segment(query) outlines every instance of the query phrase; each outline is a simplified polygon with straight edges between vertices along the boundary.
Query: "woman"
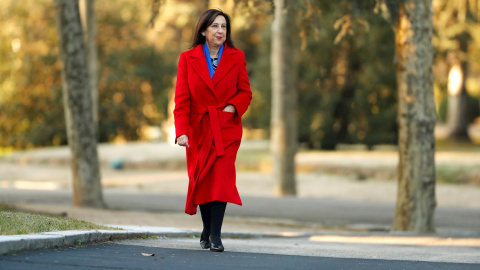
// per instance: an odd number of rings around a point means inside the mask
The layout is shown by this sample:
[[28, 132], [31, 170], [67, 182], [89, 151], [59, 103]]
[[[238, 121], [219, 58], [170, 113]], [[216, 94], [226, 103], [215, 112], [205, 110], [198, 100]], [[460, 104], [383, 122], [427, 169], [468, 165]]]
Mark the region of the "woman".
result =
[[236, 186], [235, 160], [242, 136], [242, 124], [241, 117], [246, 111], [250, 103], [252, 96], [243, 52], [235, 48], [231, 36], [229, 16], [219, 10], [211, 9], [204, 12], [198, 20], [195, 30], [191, 49], [181, 54], [179, 62], [175, 95], [175, 107], [174, 112], [177, 144], [186, 147], [187, 164], [189, 179], [189, 184], [185, 210], [187, 214], [194, 215], [199, 205], [203, 224], [203, 229], [200, 240], [200, 246], [204, 249], [209, 249], [216, 252], [222, 252], [224, 248], [221, 239], [221, 229], [227, 202], [242, 205]]

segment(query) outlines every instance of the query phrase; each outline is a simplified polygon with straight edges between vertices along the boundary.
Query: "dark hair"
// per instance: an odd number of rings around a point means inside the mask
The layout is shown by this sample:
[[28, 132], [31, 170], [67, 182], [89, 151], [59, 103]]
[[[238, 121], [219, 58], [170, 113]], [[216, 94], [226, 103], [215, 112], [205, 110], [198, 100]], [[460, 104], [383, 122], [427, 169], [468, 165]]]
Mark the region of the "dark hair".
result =
[[206, 39], [201, 33], [206, 31], [207, 27], [211, 25], [217, 16], [221, 16], [225, 17], [227, 30], [226, 39], [225, 43], [230, 47], [234, 47], [234, 43], [231, 37], [231, 28], [230, 19], [229, 15], [218, 9], [209, 9], [202, 13], [202, 14], [197, 22], [195, 29], [192, 43], [190, 48], [194, 48], [198, 45], [205, 43]]

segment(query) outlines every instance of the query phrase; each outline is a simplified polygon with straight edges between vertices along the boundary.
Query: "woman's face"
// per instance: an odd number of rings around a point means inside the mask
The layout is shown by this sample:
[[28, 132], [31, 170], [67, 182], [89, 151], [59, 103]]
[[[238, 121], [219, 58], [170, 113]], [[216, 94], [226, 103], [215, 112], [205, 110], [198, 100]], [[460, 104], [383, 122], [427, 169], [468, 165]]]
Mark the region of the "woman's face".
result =
[[215, 18], [215, 19], [211, 25], [207, 27], [207, 28], [204, 33], [205, 33], [206, 41], [208, 46], [211, 47], [219, 47], [225, 42], [227, 33], [227, 26], [225, 17], [221, 15], [220, 15]]

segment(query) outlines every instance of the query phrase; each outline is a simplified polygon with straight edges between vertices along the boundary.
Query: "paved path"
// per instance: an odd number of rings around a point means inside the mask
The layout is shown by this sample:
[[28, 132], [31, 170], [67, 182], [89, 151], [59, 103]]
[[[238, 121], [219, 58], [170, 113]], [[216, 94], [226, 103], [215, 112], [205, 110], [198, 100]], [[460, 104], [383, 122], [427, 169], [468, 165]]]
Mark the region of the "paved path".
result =
[[[360, 225], [366, 225], [375, 229], [387, 230], [393, 221], [394, 209], [394, 204], [324, 198], [276, 198], [254, 197], [243, 197], [244, 206], [228, 205], [226, 216], [257, 218], [267, 218], [292, 221], [302, 223], [313, 223], [322, 225], [326, 227], [354, 227]], [[141, 211], [183, 213], [185, 197], [181, 195], [119, 192], [105, 192], [105, 200], [110, 209]], [[451, 233], [464, 232], [475, 235], [480, 235], [480, 208], [443, 207], [436, 210], [435, 223], [439, 232]], [[71, 205], [71, 193], [64, 191], [37, 191], [0, 189], [0, 202], [17, 203], [67, 205]]]
[[[459, 247], [386, 244], [344, 243], [332, 240], [324, 241], [317, 241], [313, 238], [294, 238], [227, 239], [223, 240], [226, 247], [225, 253], [213, 253], [207, 250], [201, 250], [198, 246], [198, 239], [174, 238], [168, 238], [141, 240], [130, 240], [91, 245], [83, 247], [65, 248], [54, 250], [39, 250], [19, 253], [14, 255], [0, 257], [0, 266], [1, 270], [42, 269], [198, 269], [328, 269], [351, 269], [366, 270], [389, 269], [433, 269], [437, 270], [450, 269], [462, 270], [467, 269], [480, 269], [479, 246], [463, 246]], [[142, 256], [142, 253], [155, 254], [155, 256]]]

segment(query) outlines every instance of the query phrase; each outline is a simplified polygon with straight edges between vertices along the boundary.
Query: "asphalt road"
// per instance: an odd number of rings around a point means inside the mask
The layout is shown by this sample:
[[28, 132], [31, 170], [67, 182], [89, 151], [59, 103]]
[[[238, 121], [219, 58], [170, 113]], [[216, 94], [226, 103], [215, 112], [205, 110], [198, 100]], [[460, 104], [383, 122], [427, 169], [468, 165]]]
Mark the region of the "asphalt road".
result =
[[[296, 198], [292, 197], [280, 198], [252, 197], [242, 197], [244, 206], [228, 205], [226, 215], [231, 216], [255, 218], [267, 218], [289, 220], [299, 222], [320, 224], [328, 227], [343, 226], [354, 226], [360, 224], [366, 224], [381, 228], [388, 228], [392, 224], [394, 213], [394, 205], [386, 203], [346, 200], [330, 198]], [[123, 210], [182, 213], [184, 209], [185, 197], [180, 195], [144, 193], [105, 192], [104, 197], [109, 208]], [[474, 232], [478, 235], [480, 231], [480, 209], [475, 208], [445, 207], [438, 207], [435, 214], [435, 225], [438, 230]], [[71, 193], [66, 191], [38, 191], [11, 189], [0, 189], [0, 203], [29, 203], [65, 205], [71, 205]]]
[[[53, 250], [39, 250], [26, 252], [0, 257], [0, 269], [4, 270], [57, 269], [194, 269], [199, 270], [206, 269], [210, 270], [221, 269], [325, 269], [333, 270], [338, 269], [372, 270], [383, 269], [400, 269], [404, 270], [413, 269], [433, 270], [454, 269], [458, 270], [469, 269], [480, 270], [480, 263], [466, 263], [423, 261], [403, 259], [399, 260], [331, 257], [323, 256], [309, 256], [227, 251], [223, 253], [214, 253], [207, 250], [157, 247], [148, 243], [149, 240], [139, 240], [137, 244], [113, 242], [82, 247], [68, 248]], [[155, 256], [143, 256], [142, 253], [155, 253]]]

